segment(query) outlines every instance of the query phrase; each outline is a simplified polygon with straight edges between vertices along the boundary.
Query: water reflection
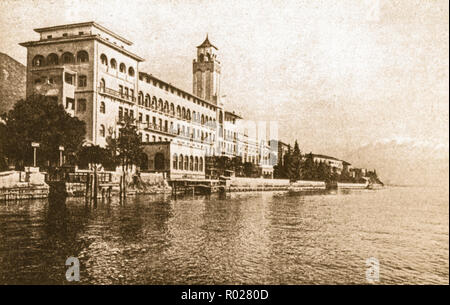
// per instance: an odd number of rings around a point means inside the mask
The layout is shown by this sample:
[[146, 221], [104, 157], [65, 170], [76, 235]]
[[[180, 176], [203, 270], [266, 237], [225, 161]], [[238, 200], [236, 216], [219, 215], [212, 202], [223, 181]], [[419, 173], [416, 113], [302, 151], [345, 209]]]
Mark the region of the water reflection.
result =
[[44, 284], [65, 283], [65, 259], [70, 256], [79, 257], [81, 264], [81, 284], [258, 284], [365, 283], [365, 259], [375, 255], [382, 264], [382, 278], [385, 283], [448, 283], [448, 190], [438, 190], [393, 188], [379, 191], [337, 191], [307, 194], [271, 193], [237, 193], [220, 195], [179, 197], [175, 199], [167, 196], [143, 196], [131, 197], [121, 204], [116, 198], [99, 202], [96, 208], [85, 204], [84, 198], [61, 198], [52, 196], [49, 200], [16, 202], [0, 205], [0, 283], [17, 284]]

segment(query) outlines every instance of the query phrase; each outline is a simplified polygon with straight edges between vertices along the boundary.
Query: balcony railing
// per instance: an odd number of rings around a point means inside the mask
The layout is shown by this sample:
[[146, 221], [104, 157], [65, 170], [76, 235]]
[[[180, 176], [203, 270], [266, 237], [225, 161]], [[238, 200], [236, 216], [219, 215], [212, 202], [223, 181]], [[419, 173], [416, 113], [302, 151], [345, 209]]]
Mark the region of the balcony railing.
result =
[[99, 93], [104, 94], [117, 98], [134, 103], [136, 101], [136, 97], [134, 96], [129, 95], [122, 93], [124, 92], [117, 91], [113, 89], [109, 88], [98, 87], [98, 89]]
[[138, 122], [139, 126], [140, 129], [144, 129], [150, 131], [155, 131], [167, 134], [167, 135], [174, 136], [182, 138], [186, 140], [193, 141], [200, 143], [207, 144], [213, 144], [212, 140], [204, 138], [205, 139], [199, 139], [194, 137], [193, 134], [188, 135], [181, 132], [181, 130], [177, 130], [173, 128], [167, 127], [163, 125], [150, 123], [151, 122]]

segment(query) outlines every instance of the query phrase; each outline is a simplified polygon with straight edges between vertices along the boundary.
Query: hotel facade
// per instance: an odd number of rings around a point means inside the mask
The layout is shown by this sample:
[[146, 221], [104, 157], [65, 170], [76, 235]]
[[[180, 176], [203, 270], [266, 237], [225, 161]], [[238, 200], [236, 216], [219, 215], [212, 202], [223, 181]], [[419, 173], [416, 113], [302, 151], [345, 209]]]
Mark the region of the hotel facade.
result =
[[193, 92], [190, 93], [139, 69], [139, 65], [144, 59], [128, 50], [133, 43], [94, 22], [87, 22], [34, 29], [40, 36], [39, 40], [26, 42], [19, 44], [27, 48], [27, 67], [26, 90], [27, 96], [38, 94], [49, 96], [63, 105], [68, 113], [81, 119], [86, 123], [86, 140], [95, 145], [105, 146], [107, 137], [116, 137], [127, 116], [134, 119], [139, 131], [146, 156], [140, 167], [141, 171], [158, 172], [165, 172], [170, 179], [189, 178], [205, 178], [205, 162], [207, 156], [241, 157], [243, 162], [250, 162], [261, 168], [261, 176], [273, 177], [273, 167], [270, 161], [270, 149], [267, 139], [258, 137], [258, 133], [233, 111], [227, 110], [220, 96], [221, 68], [217, 48], [207, 39], [197, 47], [197, 55], [193, 62]]

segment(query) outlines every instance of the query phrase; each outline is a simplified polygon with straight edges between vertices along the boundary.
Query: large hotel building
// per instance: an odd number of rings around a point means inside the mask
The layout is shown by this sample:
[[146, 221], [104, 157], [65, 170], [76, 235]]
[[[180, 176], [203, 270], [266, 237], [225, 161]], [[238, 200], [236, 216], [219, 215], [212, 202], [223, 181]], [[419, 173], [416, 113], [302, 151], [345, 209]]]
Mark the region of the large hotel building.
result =
[[206, 156], [240, 156], [244, 162], [251, 162], [260, 168], [262, 176], [273, 177], [273, 168], [270, 164], [270, 149], [266, 138], [258, 135], [257, 130], [248, 126], [234, 111], [225, 110], [220, 94], [221, 66], [218, 56], [218, 49], [207, 39], [197, 47], [197, 55], [193, 62], [193, 92], [189, 93], [139, 69], [139, 65], [144, 59], [126, 49], [133, 43], [94, 22], [87, 22], [34, 29], [40, 35], [40, 39], [19, 44], [27, 48], [27, 96], [34, 94], [42, 94], [53, 98], [64, 105], [66, 111], [86, 122], [87, 135], [86, 140], [95, 145], [105, 146], [107, 136], [116, 137], [126, 117], [135, 118], [147, 158], [140, 167], [142, 171], [159, 172], [166, 172], [171, 179], [184, 178], [204, 178], [210, 174], [205, 171]]

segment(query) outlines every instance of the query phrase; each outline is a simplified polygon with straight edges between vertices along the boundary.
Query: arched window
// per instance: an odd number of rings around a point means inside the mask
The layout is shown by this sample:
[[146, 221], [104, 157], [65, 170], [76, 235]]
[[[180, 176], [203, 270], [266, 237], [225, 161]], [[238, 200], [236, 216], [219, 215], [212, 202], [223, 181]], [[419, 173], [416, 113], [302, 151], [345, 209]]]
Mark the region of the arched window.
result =
[[198, 157], [196, 156], [194, 160], [194, 170], [197, 171], [198, 171]]
[[105, 92], [106, 84], [105, 85], [105, 80], [102, 78], [100, 81], [100, 92]]
[[74, 55], [72, 53], [68, 52], [67, 52], [62, 55], [62, 63], [65, 64], [73, 64], [75, 62]]
[[182, 108], [182, 119], [185, 119], [186, 117], [186, 110], [183, 106]]
[[140, 160], [140, 170], [143, 171], [147, 171], [148, 169], [148, 158], [147, 154], [143, 153], [142, 154]]
[[175, 108], [173, 103], [171, 103], [170, 106], [170, 113], [171, 115], [175, 115]]
[[181, 115], [181, 110], [180, 106], [177, 106], [176, 111], [177, 109], [177, 117], [179, 117], [180, 119]]
[[203, 114], [201, 116], [201, 124], [204, 125], [205, 123], [205, 118]]
[[44, 66], [45, 62], [44, 57], [41, 55], [37, 55], [33, 58], [32, 63], [32, 65], [36, 67], [39, 67]]
[[152, 99], [152, 103], [151, 106], [152, 108], [156, 108], [157, 104], [157, 99], [155, 95]]
[[89, 56], [87, 52], [83, 50], [77, 53], [77, 62], [80, 63], [84, 63], [89, 61]]
[[106, 55], [105, 54], [101, 54], [100, 58], [102, 66], [103, 65], [108, 66], [108, 60]]
[[155, 156], [154, 163], [154, 167], [156, 171], [159, 171], [164, 170], [164, 166], [165, 160], [163, 153], [156, 153]]
[[184, 170], [189, 170], [189, 160], [188, 156], [185, 156], [184, 159]]
[[52, 53], [48, 55], [47, 60], [47, 64], [50, 65], [58, 65], [59, 61], [58, 55], [54, 53]]
[[126, 73], [126, 67], [124, 63], [121, 63], [119, 67], [119, 71], [122, 73]]
[[192, 113], [192, 119], [195, 123], [196, 121], [196, 113], [194, 110]]
[[178, 165], [178, 158], [176, 152], [173, 156], [173, 169], [177, 169]]
[[200, 62], [203, 62], [204, 60], [204, 54], [200, 54], [199, 57]]
[[106, 109], [105, 108], [105, 103], [102, 101], [100, 104], [100, 111], [101, 113], [105, 113]]
[[222, 124], [223, 122], [223, 114], [221, 110], [219, 113], [219, 124]]
[[186, 118], [187, 120], [191, 120], [191, 113], [189, 109], [188, 109], [186, 113]]
[[179, 159], [179, 164], [178, 168], [181, 170], [183, 170], [183, 156], [184, 155], [180, 154]]
[[139, 105], [143, 105], [144, 103], [144, 96], [142, 91], [139, 91], [138, 96], [138, 103]]
[[128, 72], [129, 76], [134, 77], [135, 73], [134, 69], [132, 68], [134, 67], [129, 67]]
[[194, 170], [194, 160], [193, 156], [190, 156], [189, 161], [189, 170], [192, 171]]
[[110, 65], [112, 69], [117, 69], [117, 63], [115, 59], [113, 57], [110, 61]]
[[100, 131], [99, 129], [100, 135], [101, 137], [105, 137], [105, 127], [102, 123], [102, 125], [100, 125]]
[[146, 107], [150, 107], [150, 101], [151, 99], [149, 94], [146, 94], [145, 99], [145, 105]]
[[163, 106], [164, 108], [163, 104], [163, 101], [164, 100], [160, 99], [158, 101], [158, 110], [163, 111]]
[[203, 171], [203, 157], [200, 157], [199, 160], [199, 171]]
[[164, 106], [164, 112], [168, 113], [169, 111], [169, 105], [168, 101], [165, 101]]

